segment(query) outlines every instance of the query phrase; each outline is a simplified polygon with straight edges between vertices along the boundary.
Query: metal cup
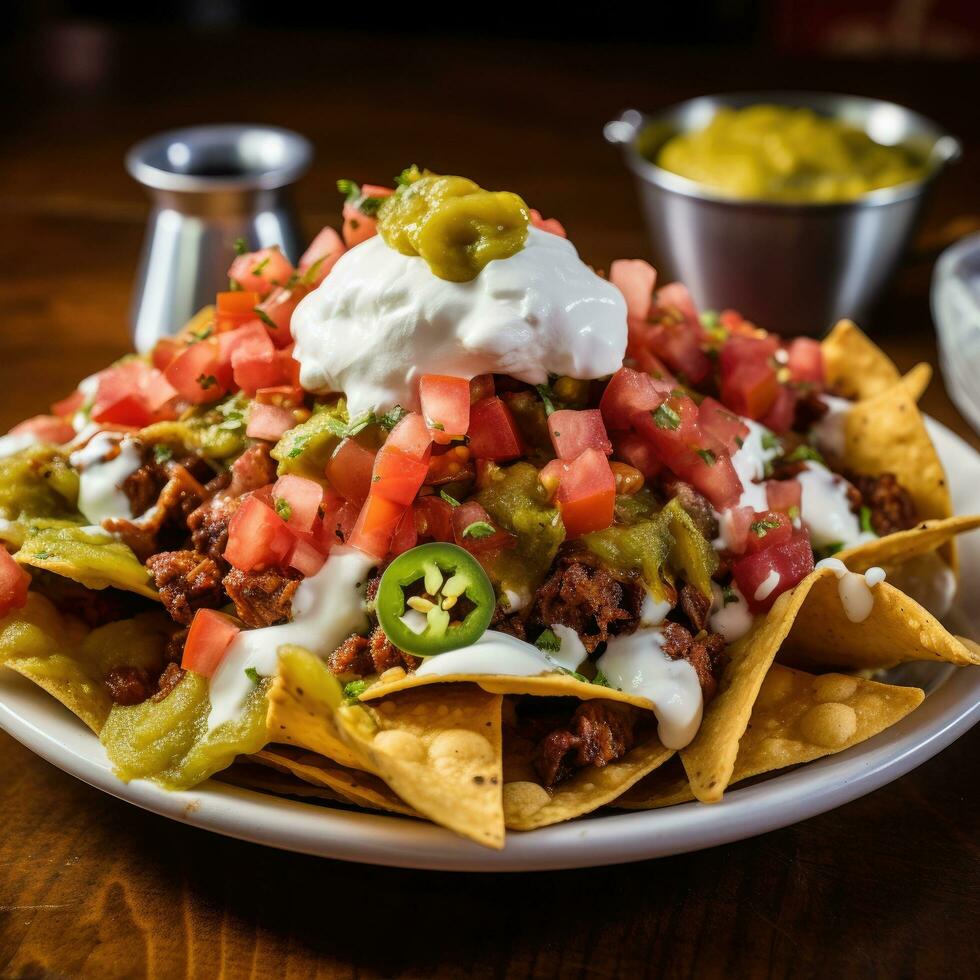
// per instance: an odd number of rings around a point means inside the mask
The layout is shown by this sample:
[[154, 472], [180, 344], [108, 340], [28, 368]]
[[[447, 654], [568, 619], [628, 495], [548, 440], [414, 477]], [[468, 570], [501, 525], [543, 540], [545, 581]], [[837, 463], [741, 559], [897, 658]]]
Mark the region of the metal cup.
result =
[[239, 238], [251, 249], [278, 245], [294, 263], [301, 253], [301, 236], [288, 199], [288, 188], [304, 174], [312, 160], [312, 144], [297, 133], [276, 127], [241, 124], [226, 124], [184, 128], [155, 135], [133, 146], [125, 158], [129, 174], [150, 191], [153, 204], [143, 248], [131, 315], [132, 331], [137, 351], [149, 351], [159, 338], [174, 334], [198, 309], [214, 300], [215, 292], [227, 287], [227, 270]]
[[[778, 333], [820, 335], [842, 317], [862, 318], [883, 290], [909, 241], [929, 188], [944, 166], [960, 156], [960, 143], [927, 118], [893, 103], [853, 96], [794, 92], [763, 92], [707, 96], [680, 103], [650, 117], [631, 109], [605, 126], [605, 139], [622, 147], [626, 165], [634, 173], [660, 272], [685, 282], [701, 309], [734, 308], [759, 325]], [[849, 202], [803, 204], [732, 199], [651, 163], [663, 142], [676, 133], [704, 128], [720, 107], [746, 107], [761, 103], [804, 106], [862, 128], [879, 143], [907, 145], [928, 161], [924, 178], [876, 190]]]

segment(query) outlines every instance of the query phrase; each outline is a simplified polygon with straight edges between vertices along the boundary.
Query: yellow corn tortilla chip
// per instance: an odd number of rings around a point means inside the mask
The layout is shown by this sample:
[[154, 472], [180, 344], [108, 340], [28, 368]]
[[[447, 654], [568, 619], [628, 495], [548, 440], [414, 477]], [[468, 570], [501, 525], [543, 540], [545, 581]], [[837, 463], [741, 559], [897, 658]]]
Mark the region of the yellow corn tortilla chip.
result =
[[[833, 673], [816, 676], [777, 665], [768, 672], [761, 688], [745, 733], [740, 742], [730, 784], [772, 771], [807, 762], [847, 749], [874, 736], [902, 719], [922, 702], [924, 694], [920, 689], [886, 684], [847, 675]], [[674, 771], [664, 771], [639, 783], [616, 802], [615, 806], [629, 809], [650, 809], [695, 799], [689, 785]]]
[[113, 705], [103, 680], [114, 667], [127, 666], [160, 670], [170, 629], [166, 618], [157, 613], [142, 614], [132, 619], [108, 624], [92, 630], [73, 617], [61, 613], [46, 597], [31, 590], [24, 608], [14, 611], [0, 621], [0, 663], [23, 675], [53, 696], [98, 735]]
[[853, 571], [862, 572], [875, 565], [894, 566], [937, 550], [960, 534], [980, 528], [980, 515], [965, 515], [923, 521], [913, 528], [893, 533], [879, 539], [843, 550], [836, 555]]
[[[252, 764], [247, 761], [236, 761], [231, 767], [215, 774], [214, 778], [221, 782], [274, 795], [295, 797], [306, 800], [318, 800], [344, 804], [351, 802], [325, 787], [307, 783], [298, 778], [260, 764]], [[247, 760], [253, 757], [243, 757]]]
[[469, 683], [440, 687], [436, 692], [421, 688], [368, 704], [343, 705], [337, 712], [338, 724], [345, 737], [371, 768], [411, 807], [440, 825], [485, 846], [503, 848], [504, 836], [501, 725], [502, 695], [489, 693]]
[[902, 376], [900, 383], [906, 390], [914, 401], [918, 402], [927, 389], [932, 377], [932, 366], [925, 362], [920, 362]]
[[847, 397], [857, 399], [872, 397], [898, 384], [901, 376], [897, 368], [888, 356], [876, 345], [850, 320], [844, 319], [838, 322], [821, 343], [828, 385]]
[[744, 733], [759, 691], [779, 649], [788, 634], [814, 582], [828, 572], [810, 575], [791, 591], [781, 594], [764, 619], [757, 621], [752, 630], [728, 649], [729, 661], [723, 673], [716, 696], [706, 707], [700, 729], [694, 739], [680, 754], [693, 792], [703, 802], [714, 802], [720, 799], [731, 778], [738, 750], [738, 743]]
[[339, 800], [372, 809], [398, 813], [410, 816], [418, 816], [380, 778], [362, 770], [343, 767], [320, 755], [287, 746], [272, 745], [259, 752], [248, 757], [249, 760], [279, 773], [287, 773], [304, 784], [325, 788]]
[[530, 751], [533, 747], [505, 730], [503, 800], [505, 824], [508, 830], [527, 831], [566, 821], [591, 812], [615, 800], [636, 783], [670, 759], [675, 753], [661, 744], [653, 731], [648, 731], [624, 757], [602, 768], [584, 767], [549, 791], [541, 784], [530, 761]]
[[343, 739], [337, 727], [334, 713], [343, 697], [338, 692], [338, 684], [318, 659], [306, 651], [295, 648], [284, 647], [280, 652], [280, 668], [268, 695], [267, 727], [273, 742], [298, 746], [319, 754], [344, 767], [355, 769], [366, 769], [359, 756]]
[[779, 662], [795, 667], [810, 668], [882, 669], [911, 661], [944, 662], [959, 666], [980, 664], [975, 644], [967, 645], [948, 632], [929, 612], [899, 590], [883, 581], [872, 590], [874, 602], [870, 614], [861, 622], [851, 622], [844, 613], [836, 576], [830, 569], [815, 572], [808, 580], [810, 587], [806, 602], [799, 607], [786, 640], [779, 651]]

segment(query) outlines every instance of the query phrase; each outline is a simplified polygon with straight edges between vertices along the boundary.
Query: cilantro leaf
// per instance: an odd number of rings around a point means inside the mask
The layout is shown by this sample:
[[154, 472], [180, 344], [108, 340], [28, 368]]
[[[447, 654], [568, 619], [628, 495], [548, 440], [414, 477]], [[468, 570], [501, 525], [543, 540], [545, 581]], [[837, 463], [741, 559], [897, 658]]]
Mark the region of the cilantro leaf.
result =
[[544, 652], [549, 653], [558, 653], [561, 648], [561, 641], [551, 629], [544, 629], [535, 641], [535, 646]]
[[337, 180], [337, 188], [340, 193], [344, 195], [346, 203], [355, 203], [360, 196], [361, 192], [360, 187], [357, 183], [349, 179], [343, 178]]
[[654, 421], [657, 426], [662, 429], [673, 430], [677, 430], [680, 425], [681, 419], [679, 414], [664, 401], [655, 411], [651, 413]]
[[170, 446], [162, 444], [158, 444], [153, 447], [154, 457], [155, 460], [159, 465], [169, 461], [173, 458], [173, 452]]
[[492, 525], [485, 521], [475, 521], [466, 527], [463, 531], [463, 538], [483, 539], [493, 535], [496, 532]]
[[247, 253], [249, 249], [246, 239], [242, 237], [239, 237], [235, 239], [233, 247], [234, 247], [235, 254], [239, 256]]
[[444, 491], [440, 490], [438, 495], [452, 507], [460, 506], [460, 501], [459, 501]]
[[264, 270], [271, 260], [271, 256], [266, 256], [250, 270], [252, 275], [257, 276], [261, 276]]
[[738, 602], [738, 597], [731, 585], [727, 585], [722, 588], [723, 606]]
[[780, 526], [780, 522], [776, 521], [761, 520], [750, 524], [750, 529], [758, 538], [762, 538], [766, 536], [770, 530], [776, 529]]
[[257, 670], [253, 665], [244, 669], [244, 673], [254, 684], [258, 685], [260, 682], [260, 676]]
[[278, 330], [278, 326], [265, 311], [256, 306], [252, 309], [267, 328], [275, 330]]
[[824, 460], [821, 454], [814, 447], [804, 444], [802, 444], [785, 457], [786, 461], [791, 463], [795, 462], [814, 461], [824, 464]]
[[395, 427], [408, 413], [401, 405], [396, 406], [376, 420], [381, 427], [389, 431]]
[[291, 506], [287, 500], [281, 497], [276, 497], [274, 500], [274, 508], [277, 515], [285, 521], [289, 521], [292, 515], [292, 510]]
[[203, 390], [207, 390], [209, 389], [217, 384], [217, 378], [213, 375], [205, 375], [203, 373], [195, 379]]
[[705, 449], [700, 449], [696, 451], [698, 456], [702, 458], [707, 465], [711, 466], [716, 463], [716, 456], [712, 451]]
[[546, 414], [549, 415], [556, 411], [553, 400], [553, 393], [549, 386], [545, 384], [538, 384], [535, 387], [544, 404]]
[[595, 677], [592, 679], [591, 683], [595, 685], [611, 688], [611, 685], [601, 669], [597, 669]]
[[770, 432], [763, 432], [761, 439], [762, 449], [769, 450], [777, 449], [779, 446], [779, 442], [776, 436]]
[[367, 681], [363, 680], [355, 680], [345, 684], [343, 691], [345, 699], [350, 700], [357, 700], [360, 696], [369, 686]]
[[861, 506], [859, 514], [860, 527], [862, 532], [874, 534], [875, 533], [871, 522], [871, 509], [867, 506]]

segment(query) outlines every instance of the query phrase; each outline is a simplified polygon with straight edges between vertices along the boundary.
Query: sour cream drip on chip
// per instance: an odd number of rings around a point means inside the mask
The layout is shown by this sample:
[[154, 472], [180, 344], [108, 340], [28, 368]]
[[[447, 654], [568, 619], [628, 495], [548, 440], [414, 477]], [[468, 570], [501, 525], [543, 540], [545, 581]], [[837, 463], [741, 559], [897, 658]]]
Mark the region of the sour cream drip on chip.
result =
[[69, 455], [69, 463], [80, 473], [79, 482], [78, 510], [94, 525], [111, 518], [128, 518], [132, 516], [130, 501], [122, 489], [122, 484], [143, 465], [139, 443], [112, 432], [99, 432], [91, 438], [85, 446]]
[[821, 464], [813, 461], [806, 463], [805, 469], [796, 476], [802, 487], [801, 516], [809, 531], [812, 544], [817, 549], [833, 546], [847, 548], [876, 538], [875, 534], [861, 530], [858, 516], [852, 511], [846, 481]]
[[732, 643], [744, 636], [752, 626], [754, 618], [743, 595], [734, 583], [724, 589], [716, 583], [712, 583], [713, 601], [709, 618], [709, 624], [711, 631], [722, 635], [727, 643]]
[[525, 247], [509, 258], [491, 261], [471, 282], [452, 282], [436, 277], [423, 258], [401, 254], [376, 236], [344, 253], [320, 287], [300, 302], [290, 324], [296, 343], [294, 355], [301, 365], [301, 384], [309, 390], [345, 393], [352, 418], [399, 405], [416, 408], [418, 377], [429, 373], [468, 378], [487, 373], [501, 373], [532, 384], [546, 383], [549, 373], [583, 379], [606, 377], [622, 367], [627, 337], [625, 301], [620, 291], [583, 264], [570, 241], [531, 227]]
[[813, 427], [812, 431], [818, 445], [821, 450], [839, 457], [843, 456], [845, 448], [845, 419], [853, 404], [850, 400], [831, 395], [823, 394], [819, 399], [828, 407], [828, 411]]
[[840, 559], [826, 558], [816, 564], [815, 569], [830, 568], [838, 578], [838, 591], [845, 614], [851, 622], [860, 623], [867, 619], [873, 609], [874, 601], [872, 588], [885, 580], [886, 572], [881, 568], [876, 566], [868, 569], [863, 575], [849, 571]]
[[261, 676], [271, 676], [277, 671], [279, 648], [284, 645], [298, 645], [324, 658], [352, 633], [365, 633], [369, 625], [364, 603], [368, 575], [378, 561], [353, 548], [338, 545], [332, 549], [326, 562], [316, 574], [303, 580], [297, 589], [292, 604], [293, 621], [280, 625], [241, 631], [232, 642], [210, 683], [211, 710], [208, 721], [209, 730], [239, 717], [255, 685], [245, 670], [252, 668]]
[[[575, 660], [575, 652], [571, 643], [566, 650], [566, 638], [559, 636], [563, 648], [558, 653], [550, 654], [527, 642], [499, 631], [487, 630], [480, 638], [468, 646], [426, 658], [415, 672], [416, 676], [445, 676], [459, 674], [516, 676], [532, 676], [576, 669], [585, 657]], [[574, 661], [575, 667], [568, 666]]]
[[748, 418], [740, 417], [749, 430], [741, 445], [731, 457], [732, 464], [742, 484], [743, 490], [736, 504], [726, 512], [716, 514], [719, 524], [719, 536], [714, 542], [714, 546], [718, 551], [732, 546], [731, 525], [728, 514], [736, 508], [750, 507], [756, 511], [768, 510], [767, 493], [764, 481], [768, 464], [781, 453], [773, 434], [767, 428]]
[[658, 721], [658, 734], [663, 746], [672, 749], [681, 749], [692, 741], [700, 725], [703, 708], [702, 690], [695, 669], [686, 660], [671, 660], [663, 650], [663, 633], [658, 629], [641, 629], [631, 634], [613, 637], [608, 643], [606, 651], [596, 662], [612, 688], [647, 699], [651, 702]]

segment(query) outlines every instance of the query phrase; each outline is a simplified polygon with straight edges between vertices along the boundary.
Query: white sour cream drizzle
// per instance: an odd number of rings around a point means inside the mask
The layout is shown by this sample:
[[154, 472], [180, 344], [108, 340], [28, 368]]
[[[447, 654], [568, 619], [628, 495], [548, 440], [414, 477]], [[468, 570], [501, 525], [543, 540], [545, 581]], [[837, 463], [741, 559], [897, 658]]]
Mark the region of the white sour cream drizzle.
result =
[[820, 449], [841, 458], [845, 449], [845, 440], [844, 421], [853, 404], [850, 400], [826, 394], [822, 394], [819, 399], [828, 407], [828, 411], [813, 425], [812, 432]]
[[560, 641], [560, 648], [557, 653], [553, 652], [548, 655], [551, 660], [567, 671], [577, 671], [578, 667], [588, 658], [588, 653], [578, 633], [570, 627], [560, 624], [552, 624], [551, 629]]
[[353, 548], [341, 546], [332, 549], [326, 562], [316, 574], [302, 581], [296, 591], [292, 605], [293, 620], [286, 624], [242, 631], [231, 644], [210, 682], [211, 709], [208, 721], [209, 730], [240, 716], [254, 683], [244, 671], [253, 667], [261, 676], [273, 675], [277, 668], [279, 647], [288, 644], [298, 645], [320, 656], [326, 656], [352, 633], [364, 633], [368, 627], [368, 618], [364, 608], [364, 599], [369, 572], [377, 564], [376, 560]]
[[[731, 457], [732, 464], [742, 484], [743, 489], [738, 501], [727, 511], [715, 514], [719, 524], [719, 536], [713, 543], [716, 551], [731, 547], [732, 540], [731, 531], [730, 511], [740, 507], [750, 507], [758, 512], [768, 510], [767, 492], [764, 481], [766, 473], [766, 465], [778, 456], [780, 451], [770, 430], [751, 419], [742, 417], [741, 421], [748, 427], [749, 431], [742, 444]], [[766, 448], [763, 443], [764, 439], [772, 440], [772, 448]]]
[[[129, 498], [121, 490], [122, 484], [143, 464], [138, 443], [111, 432], [100, 432], [93, 436], [85, 446], [70, 455], [69, 462], [80, 474], [79, 485], [78, 508], [90, 523], [98, 524], [107, 519], [116, 518], [128, 518], [132, 516]], [[120, 452], [111, 459], [105, 459], [118, 446]]]
[[0, 458], [6, 458], [11, 456], [38, 443], [39, 441], [36, 435], [30, 432], [19, 432], [21, 433], [6, 434], [0, 438]]
[[681, 749], [692, 741], [700, 725], [703, 707], [701, 687], [695, 669], [686, 660], [671, 660], [662, 650], [663, 634], [659, 629], [641, 629], [631, 634], [612, 638], [608, 643], [606, 651], [596, 662], [612, 688], [651, 700], [658, 723], [658, 734], [663, 746], [672, 749]]
[[861, 530], [858, 516], [853, 513], [847, 493], [847, 482], [819, 463], [810, 460], [796, 478], [802, 487], [801, 516], [809, 530], [811, 541], [816, 550], [835, 544], [845, 548], [875, 539], [876, 535]]
[[640, 625], [646, 627], [652, 627], [660, 625], [673, 607], [669, 600], [657, 601], [648, 591], [644, 597], [640, 611]]
[[472, 282], [456, 283], [437, 278], [422, 257], [401, 255], [376, 235], [342, 255], [322, 285], [301, 301], [290, 322], [304, 389], [345, 393], [352, 417], [396, 405], [417, 408], [416, 388], [421, 374], [441, 374], [468, 378], [487, 373], [501, 373], [531, 383], [545, 383], [549, 373], [588, 380], [610, 375], [622, 366], [627, 336], [625, 300], [619, 290], [584, 265], [570, 241], [531, 227], [525, 248], [509, 258], [491, 261]]
[[727, 643], [732, 643], [744, 636], [752, 626], [754, 618], [743, 595], [733, 582], [728, 588], [729, 597], [727, 603], [724, 590], [716, 583], [712, 583], [713, 601], [709, 618], [709, 625], [712, 632], [722, 635]]
[[[498, 631], [488, 630], [471, 645], [426, 658], [415, 672], [417, 676], [443, 676], [459, 674], [518, 676], [533, 676], [558, 672], [561, 666], [557, 659], [525, 641]], [[581, 659], [575, 666], [581, 665]]]
[[772, 569], [769, 574], [760, 584], [757, 588], [754, 594], [755, 601], [760, 602], [765, 601], [779, 585], [781, 579], [781, 575], [776, 569]]
[[871, 589], [885, 580], [886, 573], [882, 568], [874, 566], [868, 569], [863, 575], [849, 571], [841, 560], [833, 557], [822, 560], [815, 565], [816, 569], [828, 568], [833, 570], [838, 580], [838, 591], [845, 614], [851, 622], [860, 623], [867, 619], [873, 609], [874, 599]]

